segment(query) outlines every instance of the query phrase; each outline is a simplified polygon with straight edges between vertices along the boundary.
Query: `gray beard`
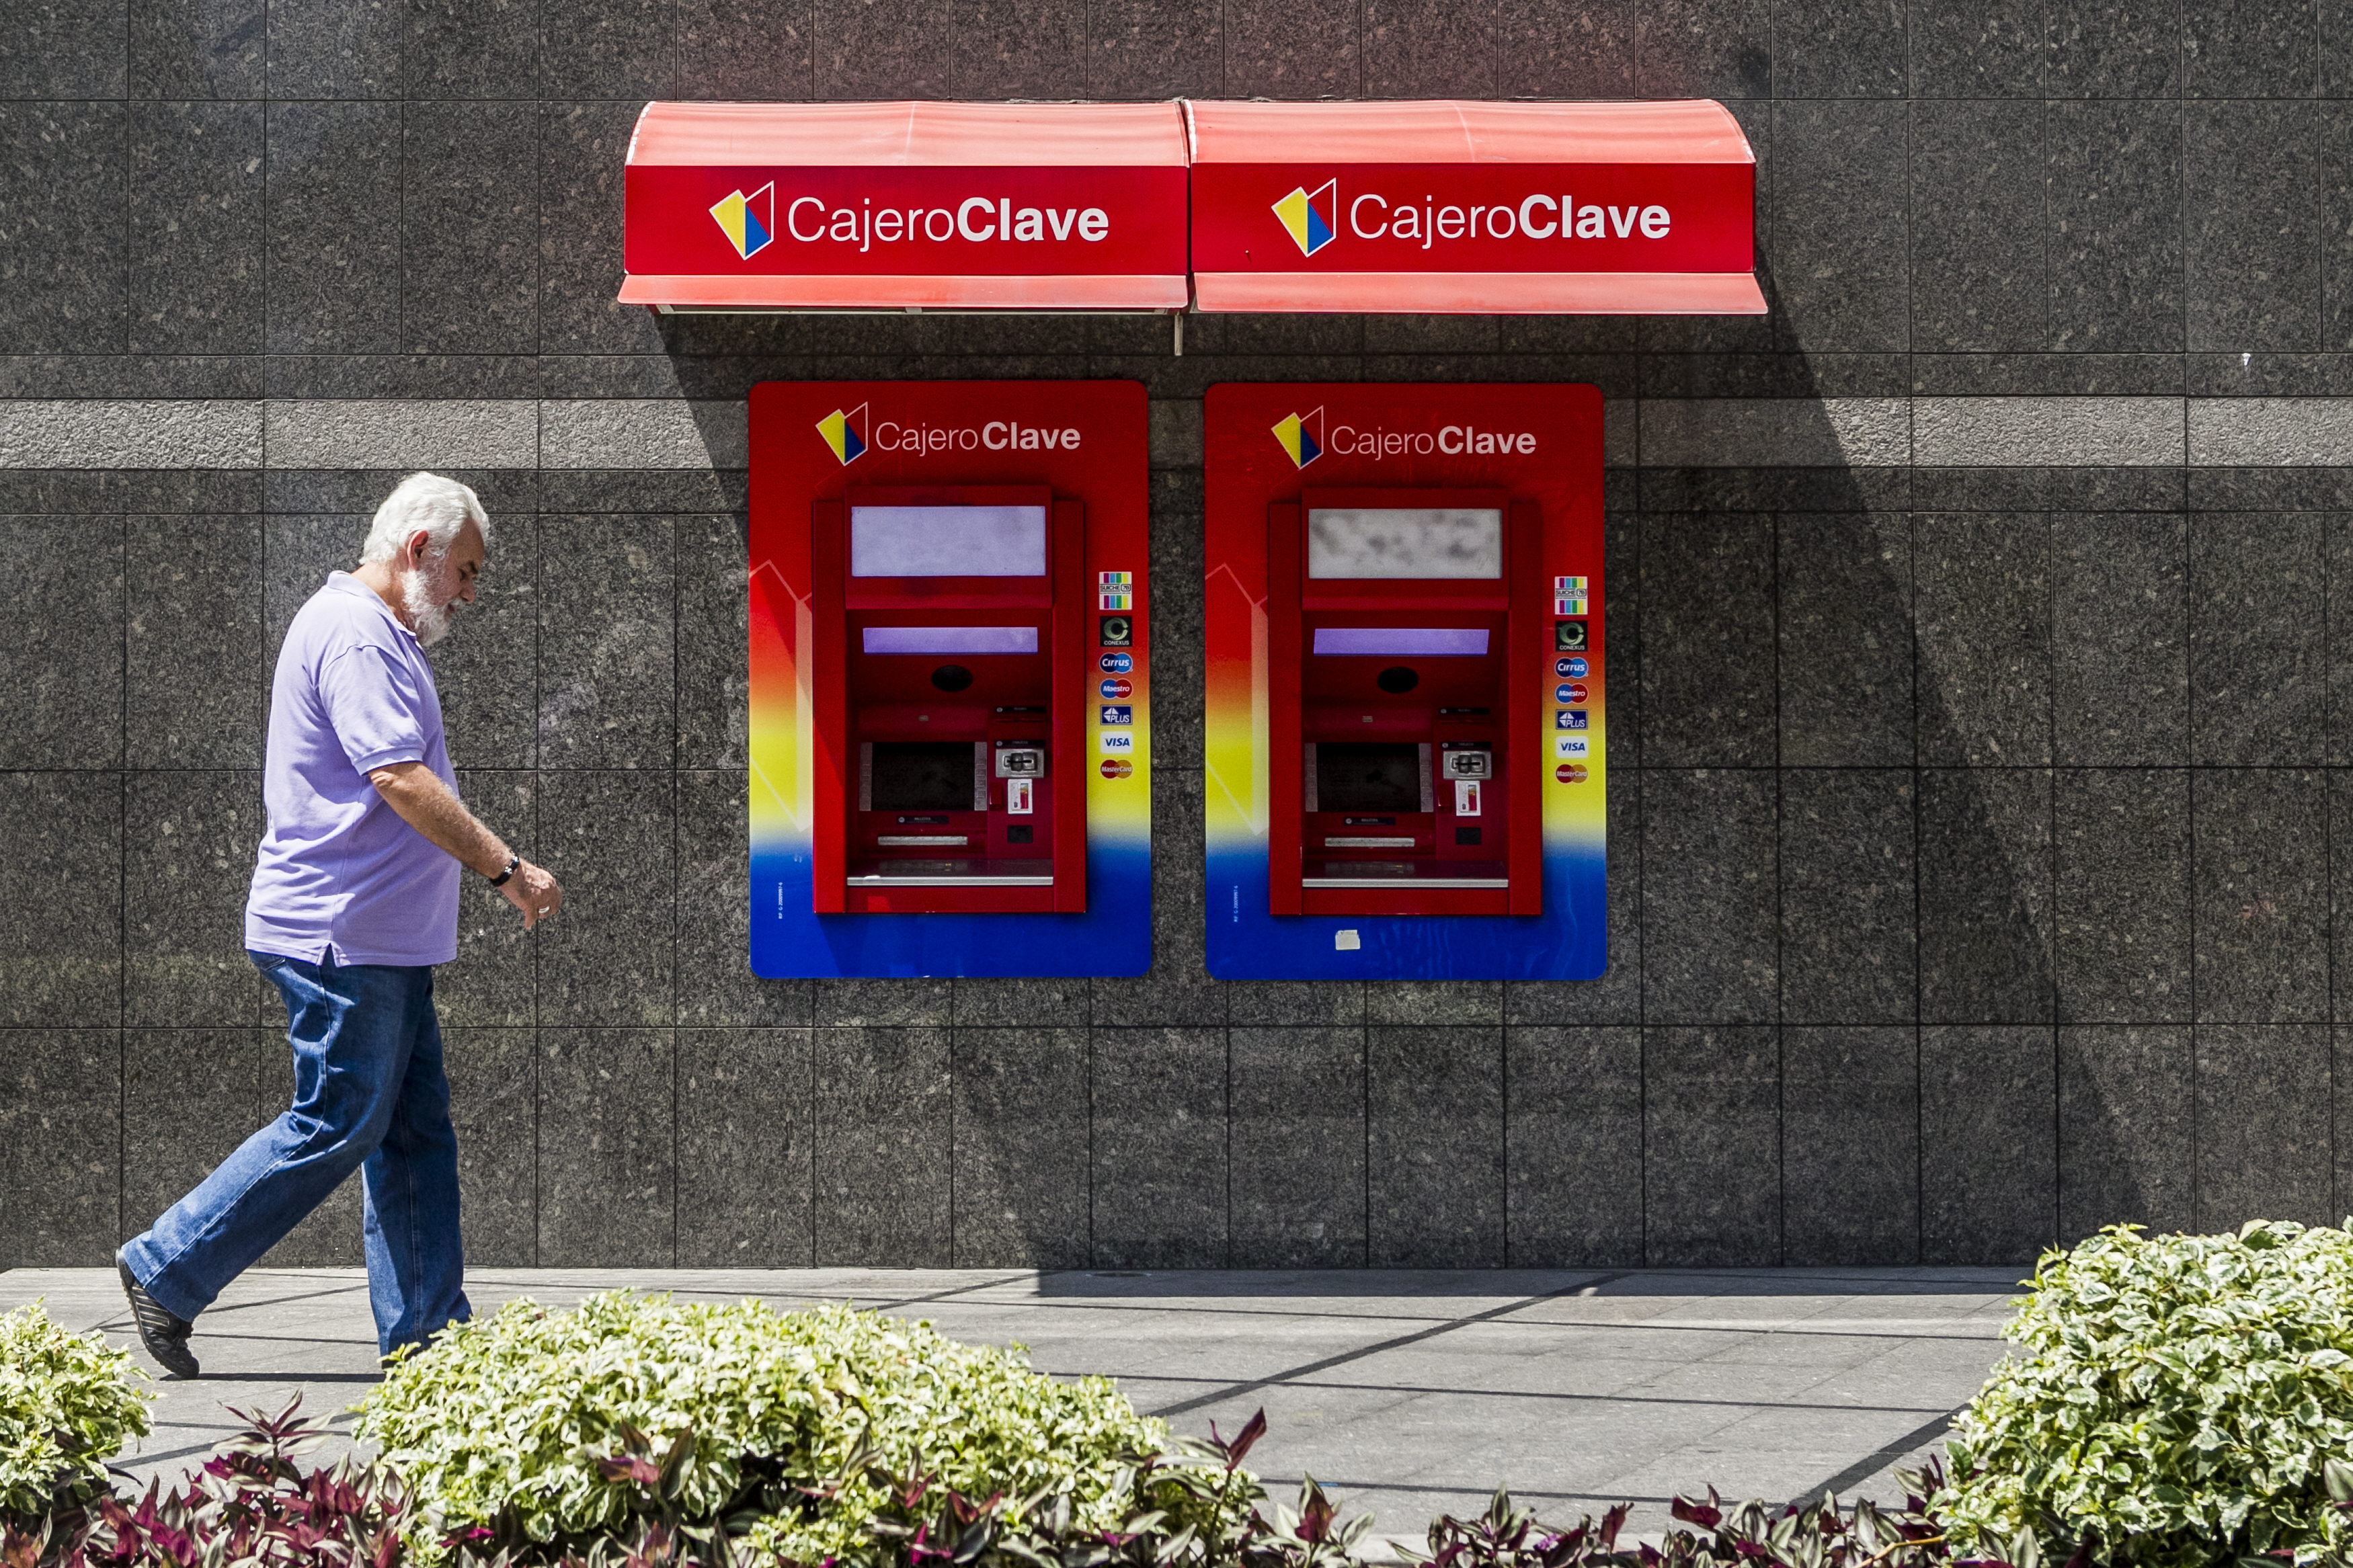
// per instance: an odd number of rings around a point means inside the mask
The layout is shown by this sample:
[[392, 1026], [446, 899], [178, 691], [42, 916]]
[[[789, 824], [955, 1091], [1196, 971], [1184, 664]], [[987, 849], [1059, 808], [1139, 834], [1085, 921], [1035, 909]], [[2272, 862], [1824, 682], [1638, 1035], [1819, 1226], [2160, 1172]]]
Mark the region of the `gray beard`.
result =
[[445, 637], [452, 627], [453, 615], [448, 604], [436, 602], [431, 598], [427, 575], [422, 569], [399, 574], [399, 586], [404, 608], [410, 617], [415, 634], [421, 646], [430, 647]]

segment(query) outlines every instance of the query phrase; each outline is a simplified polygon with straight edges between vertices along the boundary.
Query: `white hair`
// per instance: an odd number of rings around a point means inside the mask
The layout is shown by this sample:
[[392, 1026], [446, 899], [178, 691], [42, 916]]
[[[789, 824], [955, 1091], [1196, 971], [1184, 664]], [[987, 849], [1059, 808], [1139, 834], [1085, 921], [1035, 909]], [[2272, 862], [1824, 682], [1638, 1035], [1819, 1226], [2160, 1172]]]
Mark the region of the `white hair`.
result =
[[470, 520], [481, 533], [486, 550], [491, 534], [490, 522], [475, 491], [462, 483], [427, 472], [417, 472], [406, 477], [377, 509], [360, 557], [363, 565], [396, 559], [417, 532], [428, 534], [430, 554], [445, 553]]

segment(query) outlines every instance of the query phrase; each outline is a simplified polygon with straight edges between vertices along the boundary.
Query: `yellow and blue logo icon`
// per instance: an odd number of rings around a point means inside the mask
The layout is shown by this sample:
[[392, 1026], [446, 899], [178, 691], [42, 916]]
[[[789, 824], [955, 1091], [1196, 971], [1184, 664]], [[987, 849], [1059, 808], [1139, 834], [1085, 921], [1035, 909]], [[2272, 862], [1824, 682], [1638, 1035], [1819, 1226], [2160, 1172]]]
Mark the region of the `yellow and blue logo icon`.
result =
[[1305, 257], [1312, 257], [1335, 239], [1336, 210], [1336, 177], [1311, 193], [1301, 185], [1274, 204], [1271, 209]]
[[1295, 467], [1303, 468], [1321, 456], [1324, 450], [1324, 408], [1320, 405], [1307, 415], [1290, 414], [1271, 428], [1271, 432]]
[[853, 461], [867, 449], [868, 404], [862, 404], [851, 410], [835, 410], [818, 422], [816, 428], [839, 461], [845, 466]]
[[748, 259], [772, 243], [774, 229], [773, 216], [774, 181], [747, 195], [738, 189], [708, 209], [741, 258]]

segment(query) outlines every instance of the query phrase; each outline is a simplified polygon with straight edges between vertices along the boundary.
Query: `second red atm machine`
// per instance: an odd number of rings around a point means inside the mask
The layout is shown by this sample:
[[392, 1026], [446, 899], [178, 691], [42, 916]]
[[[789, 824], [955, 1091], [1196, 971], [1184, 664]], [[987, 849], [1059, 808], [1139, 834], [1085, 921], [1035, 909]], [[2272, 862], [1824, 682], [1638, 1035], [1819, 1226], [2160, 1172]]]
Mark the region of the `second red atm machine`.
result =
[[1150, 965], [1145, 412], [1142, 386], [1127, 382], [764, 384], [752, 394], [752, 961], [761, 976], [1118, 975]]

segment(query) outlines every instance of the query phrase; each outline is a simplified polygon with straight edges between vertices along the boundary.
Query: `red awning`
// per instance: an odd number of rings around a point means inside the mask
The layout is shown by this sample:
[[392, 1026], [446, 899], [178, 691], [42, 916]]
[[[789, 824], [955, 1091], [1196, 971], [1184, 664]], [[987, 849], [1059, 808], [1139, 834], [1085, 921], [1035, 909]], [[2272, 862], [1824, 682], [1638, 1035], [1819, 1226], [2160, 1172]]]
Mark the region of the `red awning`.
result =
[[1181, 114], [1176, 104], [832, 103], [761, 104], [654, 102], [642, 112], [628, 150], [625, 198], [625, 279], [619, 300], [669, 309], [1181, 310], [1187, 303], [1187, 157]]
[[1754, 276], [1754, 155], [1731, 112], [1712, 100], [1656, 102], [1187, 102], [1192, 159], [1191, 256], [1197, 308], [1204, 311], [1466, 313], [1493, 312], [1763, 314], [1767, 307]]

